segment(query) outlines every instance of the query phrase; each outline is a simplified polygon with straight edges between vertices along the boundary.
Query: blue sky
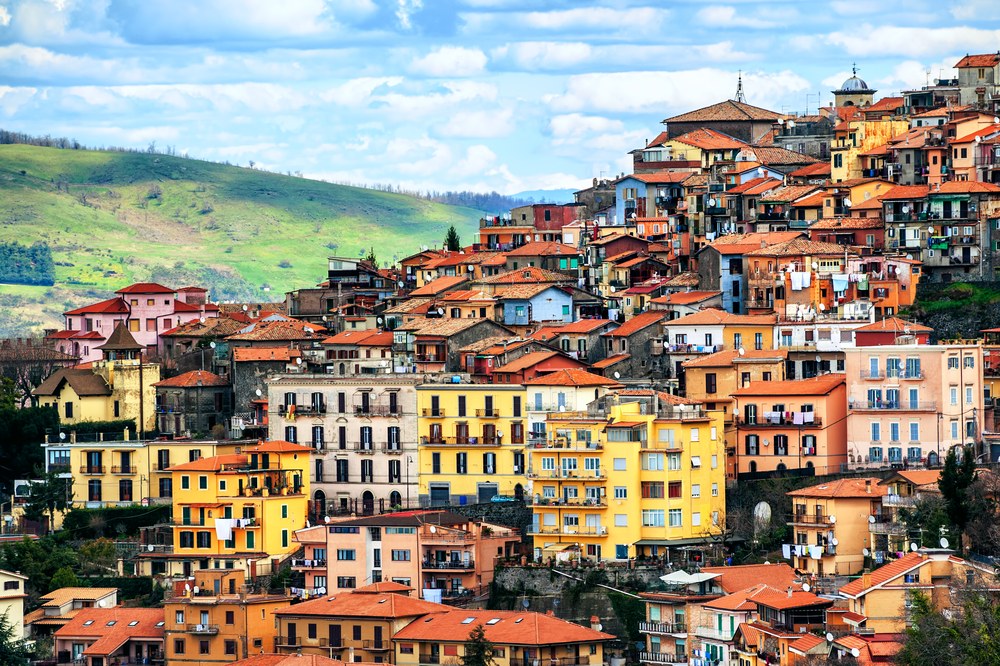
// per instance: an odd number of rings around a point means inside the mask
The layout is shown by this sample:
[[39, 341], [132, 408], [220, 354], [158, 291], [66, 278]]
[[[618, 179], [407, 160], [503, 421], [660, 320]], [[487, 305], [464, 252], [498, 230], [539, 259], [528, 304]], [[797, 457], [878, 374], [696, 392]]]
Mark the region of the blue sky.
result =
[[829, 100], [856, 60], [860, 74], [882, 96], [924, 84], [928, 77], [948, 76], [962, 54], [1000, 50], [1000, 27], [992, 0], [879, 2], [875, 0], [719, 2], [456, 0], [0, 0], [0, 127], [31, 133], [73, 137], [88, 145], [171, 146], [192, 156], [246, 165], [251, 160], [265, 168], [339, 182], [393, 183], [419, 189], [520, 190], [583, 187], [592, 177], [628, 171], [627, 151], [658, 134], [662, 118], [732, 97], [741, 68], [748, 102], [779, 111], [805, 111]]

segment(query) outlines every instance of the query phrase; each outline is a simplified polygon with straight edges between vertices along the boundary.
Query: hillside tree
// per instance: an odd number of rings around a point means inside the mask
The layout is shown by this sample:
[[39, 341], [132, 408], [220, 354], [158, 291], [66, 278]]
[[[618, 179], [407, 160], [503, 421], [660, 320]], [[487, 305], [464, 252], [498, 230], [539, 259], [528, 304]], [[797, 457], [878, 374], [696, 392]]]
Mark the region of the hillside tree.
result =
[[956, 447], [948, 452], [938, 485], [946, 504], [946, 508], [950, 522], [963, 534], [969, 519], [969, 489], [975, 479], [976, 472], [974, 451], [969, 447], [963, 448], [960, 460]]
[[495, 666], [495, 656], [496, 650], [494, 644], [486, 638], [484, 625], [479, 623], [472, 629], [464, 646], [464, 654], [461, 658], [461, 662], [462, 666]]
[[447, 231], [444, 243], [445, 249], [452, 251], [458, 251], [462, 248], [459, 235], [454, 225], [451, 225]]
[[25, 510], [26, 517], [33, 520], [46, 519], [46, 529], [53, 530], [55, 515], [57, 511], [62, 512], [71, 506], [73, 494], [72, 485], [72, 480], [60, 477], [59, 472], [46, 472], [41, 474], [40, 482], [32, 484], [30, 497]]

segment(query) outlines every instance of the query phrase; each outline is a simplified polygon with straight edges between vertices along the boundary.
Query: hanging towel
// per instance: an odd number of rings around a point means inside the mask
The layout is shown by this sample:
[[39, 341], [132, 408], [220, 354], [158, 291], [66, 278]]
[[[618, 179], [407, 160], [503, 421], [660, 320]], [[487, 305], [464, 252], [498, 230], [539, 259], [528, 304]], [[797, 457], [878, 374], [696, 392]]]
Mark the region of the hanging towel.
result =
[[815, 423], [815, 412], [803, 412], [803, 419], [804, 423]]
[[804, 412], [793, 412], [793, 425], [802, 425], [804, 422]]
[[832, 274], [831, 277], [833, 285], [833, 289], [835, 293], [846, 292], [849, 282], [847, 274]]
[[811, 284], [811, 272], [802, 272], [802, 284], [803, 288], [809, 288]]
[[782, 544], [782, 551], [784, 559], [791, 559], [791, 548], [790, 544]]
[[797, 272], [793, 272], [790, 274], [791, 278], [791, 289], [794, 291], [798, 291], [802, 289], [802, 273]]
[[232, 519], [218, 518], [215, 522], [215, 528], [218, 541], [228, 541], [232, 539], [234, 525], [236, 521]]
[[809, 546], [809, 554], [811, 558], [816, 560], [821, 559], [823, 552], [823, 546]]
[[862, 274], [858, 281], [858, 289], [864, 291], [868, 290], [868, 274]]

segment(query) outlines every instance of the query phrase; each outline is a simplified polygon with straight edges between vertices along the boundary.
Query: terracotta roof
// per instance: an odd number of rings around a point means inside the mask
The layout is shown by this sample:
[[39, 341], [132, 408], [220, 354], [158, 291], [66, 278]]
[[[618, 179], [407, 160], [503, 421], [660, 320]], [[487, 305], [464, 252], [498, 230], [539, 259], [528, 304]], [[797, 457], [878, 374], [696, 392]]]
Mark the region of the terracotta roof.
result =
[[464, 289], [447, 293], [441, 296], [439, 300], [446, 302], [493, 301], [491, 296], [487, 295], [480, 290]]
[[742, 356], [738, 350], [726, 350], [707, 355], [681, 363], [684, 368], [699, 367], [730, 367], [736, 362], [767, 361], [782, 362], [787, 359], [788, 349], [768, 350], [756, 350], [744, 349]]
[[562, 255], [575, 256], [582, 254], [582, 250], [574, 246], [556, 242], [546, 241], [541, 242], [531, 242], [512, 250], [506, 252], [507, 257], [526, 256], [558, 256]]
[[922, 332], [933, 332], [935, 329], [916, 323], [907, 321], [897, 317], [888, 317], [860, 327], [858, 327], [855, 332], [887, 332], [904, 333], [908, 328], [911, 333]]
[[684, 272], [672, 277], [666, 282], [664, 286], [671, 287], [697, 287], [700, 282], [700, 278], [696, 272]]
[[967, 55], [954, 65], [955, 68], [992, 68], [1000, 62], [1000, 53], [989, 53], [985, 54]]
[[774, 314], [757, 315], [747, 315], [735, 314], [716, 308], [708, 308], [698, 312], [665, 322], [666, 327], [696, 325], [773, 325], [778, 320]]
[[393, 593], [403, 593], [407, 594], [415, 589], [412, 587], [391, 581], [381, 581], [353, 589], [353, 594], [370, 594]]
[[575, 282], [575, 278], [570, 277], [565, 274], [534, 267], [523, 267], [495, 275], [483, 278], [476, 284], [510, 284], [533, 283], [562, 283]]
[[[343, 661], [322, 656], [316, 655], [281, 654], [258, 654], [238, 661], [232, 662], [232, 666], [347, 666]], [[351, 662], [352, 664], [359, 663], [363, 666], [370, 666], [373, 662]]]
[[757, 201], [762, 204], [771, 203], [782, 203], [793, 202], [812, 193], [819, 188], [815, 185], [789, 185], [787, 186], [772, 190], [762, 195]]
[[237, 333], [230, 335], [226, 339], [232, 341], [261, 342], [266, 341], [292, 341], [321, 339], [325, 329], [315, 325], [311, 325], [296, 321], [273, 321], [264, 323], [255, 323]]
[[524, 385], [590, 387], [594, 386], [623, 387], [618, 382], [589, 372], [581, 368], [566, 368], [547, 373], [525, 381]]
[[759, 583], [747, 589], [737, 591], [710, 601], [704, 602], [702, 605], [707, 608], [722, 610], [737, 611], [754, 611], [757, 607], [754, 599], [759, 595], [784, 594], [784, 592], [762, 583]]
[[430, 296], [434, 296], [447, 290], [456, 288], [468, 281], [467, 275], [457, 275], [455, 276], [448, 276], [440, 277], [428, 283], [421, 287], [410, 292], [410, 297]]
[[896, 110], [904, 106], [905, 101], [903, 97], [885, 97], [872, 104], [862, 109], [864, 113], [883, 111], [889, 111]]
[[971, 133], [958, 138], [954, 138], [949, 141], [951, 145], [957, 144], [972, 143], [978, 137], [984, 140], [995, 137], [1000, 132], [996, 125], [990, 125], [983, 127], [981, 127]]
[[784, 165], [811, 164], [820, 162], [821, 161], [808, 155], [777, 146], [764, 146], [756, 145], [743, 152], [750, 154], [752, 150], [752, 157], [766, 166], [773, 165]]
[[392, 637], [394, 641], [409, 641], [465, 642], [472, 628], [479, 624], [483, 626], [486, 639], [496, 645], [523, 645], [542, 646], [562, 644], [602, 642], [615, 639], [613, 635], [591, 629], [545, 614], [526, 611], [510, 611], [455, 609], [411, 622]]
[[858, 597], [874, 587], [884, 584], [930, 561], [925, 556], [917, 552], [909, 552], [902, 557], [872, 571], [868, 578], [868, 584], [867, 588], [865, 577], [860, 577], [839, 588], [840, 593], [849, 597]]
[[609, 331], [602, 334], [603, 337], [627, 337], [638, 331], [658, 323], [665, 318], [666, 313], [662, 311], [646, 311], [627, 320], [615, 330]]
[[498, 300], [522, 300], [531, 298], [550, 289], [557, 289], [558, 285], [544, 281], [543, 283], [534, 283], [516, 284], [504, 287], [499, 287], [494, 289], [494, 297]]
[[245, 465], [248, 461], [248, 456], [244, 454], [226, 454], [222, 455], [206, 457], [168, 467], [169, 471], [204, 471], [219, 472], [223, 467], [223, 465]]
[[[109, 609], [95, 608], [82, 609], [65, 625], [55, 632], [56, 637], [62, 639], [97, 639], [84, 650], [83, 654], [89, 656], [106, 656], [113, 653], [131, 639], [162, 639], [164, 635], [163, 622], [166, 614], [163, 608], [133, 608], [118, 607]], [[138, 623], [130, 626], [133, 621]]]
[[147, 283], [136, 283], [127, 287], [118, 290], [114, 293], [123, 294], [162, 294], [166, 293], [173, 294], [175, 290], [157, 283], [145, 282]]
[[393, 618], [412, 617], [449, 612], [449, 607], [396, 593], [347, 593], [313, 599], [285, 608], [274, 611], [275, 616], [320, 616], [362, 618]]
[[153, 384], [154, 387], [165, 388], [183, 388], [200, 387], [229, 386], [229, 382], [218, 375], [211, 372], [200, 370], [194, 370]]
[[981, 181], [946, 181], [928, 192], [929, 196], [933, 196], [939, 193], [986, 193], [993, 194], [1000, 193], [1000, 187], [995, 184]]
[[823, 498], [870, 498], [874, 499], [888, 494], [885, 486], [879, 486], [879, 477], [855, 477], [838, 479], [807, 487], [785, 493], [790, 497]]
[[927, 185], [899, 185], [894, 187], [880, 197], [883, 201], [924, 199], [930, 191]]
[[282, 440], [270, 440], [272, 441], [262, 442], [252, 448], [246, 449], [246, 453], [304, 453], [308, 455], [314, 450], [310, 447]]
[[796, 581], [796, 574], [793, 568], [783, 561], [778, 563], [729, 566], [714, 566], [702, 567], [701, 571], [705, 573], [720, 574], [712, 581], [728, 593], [746, 589], [756, 584], [763, 583], [777, 589], [785, 589]]
[[843, 256], [845, 252], [844, 246], [837, 244], [811, 240], [807, 238], [797, 238], [771, 245], [747, 252], [746, 256], [782, 257], [799, 256], [819, 256], [824, 255]]
[[322, 345], [356, 345], [369, 338], [380, 334], [380, 331], [376, 329], [367, 329], [363, 330], [346, 330], [327, 338], [322, 341]]
[[893, 475], [879, 483], [887, 483], [892, 479], [896, 477], [900, 477], [912, 484], [919, 487], [938, 483], [940, 479], [941, 470], [927, 469], [929, 470], [899, 470], [893, 473]]
[[673, 184], [682, 183], [696, 174], [694, 172], [688, 171], [654, 171], [656, 172], [630, 174], [625, 178], [630, 178], [648, 184]]
[[482, 325], [487, 322], [496, 323], [489, 319], [475, 318], [434, 318], [430, 319], [417, 319], [399, 326], [396, 330], [412, 332], [415, 336], [427, 336], [448, 337], [474, 327]]
[[766, 177], [757, 177], [748, 180], [741, 184], [724, 191], [726, 195], [747, 194], [752, 194], [773, 189], [782, 185], [782, 181], [774, 178]]
[[104, 344], [98, 347], [98, 349], [113, 351], [137, 351], [143, 349], [143, 346], [138, 343], [129, 331], [124, 322], [120, 321], [116, 325], [113, 331]]
[[758, 595], [754, 598], [756, 602], [767, 607], [782, 610], [797, 608], [817, 606], [826, 606], [834, 604], [832, 600], [822, 598], [812, 593], [794, 589], [791, 593], [778, 591]]
[[804, 208], [809, 207], [822, 207], [825, 199], [831, 195], [824, 191], [820, 191], [796, 201], [791, 204], [794, 207], [800, 207]]
[[803, 654], [817, 647], [826, 643], [825, 639], [813, 634], [805, 634], [800, 638], [789, 644], [789, 650], [795, 651], [800, 654]]
[[629, 359], [631, 355], [619, 353], [596, 362], [592, 364], [592, 368], [599, 369], [607, 368]]
[[852, 207], [852, 211], [869, 210], [881, 210], [883, 207], [881, 197], [873, 197], [873, 198], [856, 203]]
[[792, 231], [784, 232], [756, 232], [744, 234], [728, 234], [718, 238], [707, 246], [724, 255], [742, 255], [755, 249], [759, 249], [763, 246], [782, 242], [802, 236], [802, 232]]
[[617, 325], [617, 323], [609, 319], [583, 319], [561, 326], [558, 330], [559, 334], [574, 333], [588, 333], [604, 327], [610, 324]]
[[825, 162], [819, 162], [802, 167], [793, 171], [788, 174], [789, 177], [803, 178], [813, 176], [829, 176], [831, 173], [831, 163], [827, 161]]
[[358, 346], [369, 347], [387, 347], [393, 345], [393, 335], [392, 331], [382, 331], [357, 342]]
[[733, 392], [732, 396], [808, 396], [825, 395], [833, 391], [837, 387], [845, 384], [845, 375], [841, 373], [832, 373], [806, 379], [763, 382], [755, 382], [746, 387], [740, 388]]
[[774, 121], [784, 116], [779, 113], [733, 100], [728, 100], [685, 113], [661, 121], [666, 124], [673, 122], [726, 121]]
[[264, 348], [233, 348], [233, 358], [235, 362], [263, 362], [270, 361], [289, 362], [302, 355], [298, 349], [290, 349], [286, 347], [266, 347]]
[[222, 317], [209, 317], [203, 322], [195, 320], [181, 324], [162, 333], [161, 336], [178, 337], [224, 337], [232, 334], [246, 327], [247, 322], [242, 322], [228, 316]]
[[516, 359], [494, 369], [494, 372], [507, 373], [518, 372], [524, 370], [554, 357], [561, 356], [560, 352], [552, 351], [538, 351], [534, 352], [530, 352]]
[[99, 314], [128, 314], [130, 310], [127, 303], [122, 298], [113, 298], [103, 301], [65, 312], [64, 315]]
[[715, 150], [740, 149], [749, 145], [744, 142], [736, 139], [726, 134], [707, 128], [700, 128], [673, 138], [672, 140], [699, 148], [703, 150]]
[[652, 299], [651, 302], [670, 305], [689, 305], [712, 299], [721, 295], [722, 291], [701, 291], [696, 290], [684, 292], [676, 292]]
[[388, 314], [404, 314], [413, 313], [422, 307], [433, 303], [435, 299], [428, 297], [424, 297], [412, 298], [412, 297], [398, 303], [385, 311]]
[[657, 146], [661, 145], [669, 139], [668, 132], [662, 131], [652, 140], [648, 143], [646, 147]]
[[42, 382], [37, 388], [32, 391], [32, 395], [41, 396], [52, 396], [56, 394], [64, 382], [68, 384], [79, 397], [95, 396], [110, 396], [112, 391], [102, 376], [96, 374], [89, 369], [65, 368], [59, 370]]
[[84, 609], [69, 607], [63, 614], [54, 616], [46, 614], [47, 610], [56, 610], [76, 600], [93, 602], [114, 594], [118, 592], [118, 588], [103, 588], [65, 587], [49, 592], [41, 597], [41, 607], [24, 615], [24, 622], [25, 626], [37, 623], [53, 626], [62, 626]]
[[813, 223], [809, 228], [810, 231], [817, 230], [842, 230], [847, 231], [869, 229], [880, 229], [884, 227], [881, 218], [872, 218], [825, 218]]
[[484, 352], [492, 347], [497, 346], [501, 347], [509, 343], [511, 349], [515, 348], [514, 344], [508, 336], [501, 335], [499, 336], [490, 336], [476, 341], [462, 347], [459, 351], [464, 352]]

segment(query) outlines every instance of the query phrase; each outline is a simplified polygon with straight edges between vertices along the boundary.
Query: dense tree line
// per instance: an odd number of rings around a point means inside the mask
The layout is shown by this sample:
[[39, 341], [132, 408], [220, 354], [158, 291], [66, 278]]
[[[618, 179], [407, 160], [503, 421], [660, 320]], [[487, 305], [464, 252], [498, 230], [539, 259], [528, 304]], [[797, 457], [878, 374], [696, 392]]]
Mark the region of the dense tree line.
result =
[[43, 242], [37, 242], [29, 246], [14, 242], [0, 242], [0, 283], [50, 286], [54, 285], [54, 264], [49, 246]]

